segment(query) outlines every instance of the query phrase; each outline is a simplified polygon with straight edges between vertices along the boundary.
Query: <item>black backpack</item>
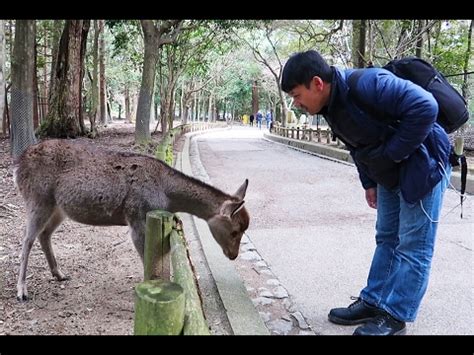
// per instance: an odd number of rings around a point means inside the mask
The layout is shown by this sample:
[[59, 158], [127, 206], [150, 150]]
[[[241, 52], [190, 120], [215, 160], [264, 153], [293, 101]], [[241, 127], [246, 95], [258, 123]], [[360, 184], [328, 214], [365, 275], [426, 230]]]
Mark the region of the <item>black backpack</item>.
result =
[[[397, 76], [410, 81], [422, 87], [433, 95], [437, 102], [439, 107], [437, 121], [444, 129], [448, 134], [453, 132], [459, 128], [469, 120], [469, 113], [465, 99], [459, 93], [456, 89], [452, 87], [442, 74], [429, 63], [422, 59], [415, 57], [408, 57], [388, 62], [383, 68], [391, 72]], [[462, 206], [466, 185], [467, 165], [465, 155], [456, 155], [453, 150], [450, 157], [451, 166], [461, 165], [461, 219], [462, 217]], [[362, 103], [360, 99], [355, 95], [351, 95], [358, 106], [370, 114], [376, 116], [387, 119], [386, 115], [377, 112], [375, 108]], [[349, 89], [356, 88], [357, 82], [362, 74], [364, 69], [358, 69], [351, 74], [348, 80]], [[394, 121], [390, 117], [389, 121]]]
[[[459, 93], [456, 89], [452, 87], [442, 74], [429, 63], [422, 59], [415, 57], [407, 57], [388, 62], [383, 68], [391, 72], [397, 76], [410, 81], [422, 87], [433, 95], [438, 103], [439, 107], [437, 122], [444, 128], [447, 133], [452, 133], [469, 120], [469, 113], [465, 99]], [[362, 75], [363, 69], [358, 69], [349, 77], [348, 84], [350, 88], [355, 88], [359, 77]], [[376, 114], [373, 108], [367, 110]], [[357, 103], [360, 104], [360, 100], [354, 97]], [[366, 105], [360, 105], [361, 107], [367, 109]]]

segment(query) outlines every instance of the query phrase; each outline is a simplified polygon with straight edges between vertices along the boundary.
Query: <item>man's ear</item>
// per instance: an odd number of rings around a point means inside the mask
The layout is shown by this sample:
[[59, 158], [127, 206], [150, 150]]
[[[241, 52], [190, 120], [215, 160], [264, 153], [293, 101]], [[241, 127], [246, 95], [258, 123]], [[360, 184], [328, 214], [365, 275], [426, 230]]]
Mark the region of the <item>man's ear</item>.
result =
[[234, 195], [234, 196], [238, 197], [241, 200], [243, 200], [245, 196], [248, 185], [248, 179], [245, 179], [244, 183], [241, 185]]
[[312, 79], [312, 82], [314, 86], [317, 90], [318, 91], [322, 91], [324, 87], [324, 83], [322, 79], [318, 76], [314, 76]]

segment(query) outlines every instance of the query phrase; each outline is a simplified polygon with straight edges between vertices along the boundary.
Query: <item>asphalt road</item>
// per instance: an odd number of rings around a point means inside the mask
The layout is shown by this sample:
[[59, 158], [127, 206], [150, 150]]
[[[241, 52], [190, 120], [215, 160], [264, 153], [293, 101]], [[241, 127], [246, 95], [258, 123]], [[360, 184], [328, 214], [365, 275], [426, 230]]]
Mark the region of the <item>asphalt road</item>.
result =
[[[374, 230], [376, 211], [367, 207], [355, 167], [320, 158], [264, 139], [260, 130], [246, 127], [235, 127], [230, 130], [206, 133], [197, 137], [201, 161], [213, 185], [225, 191], [235, 191], [246, 178], [250, 179], [245, 202], [251, 217], [248, 235], [258, 251], [287, 290], [298, 308], [304, 315], [314, 331], [322, 335], [352, 334], [355, 326], [337, 326], [326, 320], [330, 308], [345, 306], [352, 302], [349, 296], [357, 296], [365, 284], [375, 245]], [[408, 334], [430, 335], [435, 334], [472, 335], [474, 331], [474, 319], [473, 304], [474, 296], [473, 221], [473, 196], [465, 202], [464, 219], [460, 219], [459, 207], [451, 211], [459, 202], [459, 198], [452, 189], [446, 192], [432, 268], [430, 283], [416, 321], [408, 324]]]

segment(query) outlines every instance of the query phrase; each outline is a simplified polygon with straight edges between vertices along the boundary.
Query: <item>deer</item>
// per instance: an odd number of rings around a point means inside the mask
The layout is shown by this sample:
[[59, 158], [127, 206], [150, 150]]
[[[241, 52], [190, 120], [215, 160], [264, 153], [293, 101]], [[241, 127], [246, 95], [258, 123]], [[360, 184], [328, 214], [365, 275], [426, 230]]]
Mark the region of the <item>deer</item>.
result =
[[159, 208], [173, 213], [182, 212], [191, 214], [206, 221], [213, 237], [219, 245], [227, 258], [233, 260], [238, 256], [241, 238], [249, 225], [249, 215], [244, 205], [244, 199], [248, 185], [247, 178], [234, 194], [228, 194], [204, 182], [187, 175], [150, 155], [101, 148], [89, 143], [73, 142], [67, 139], [49, 139], [28, 147], [14, 163], [13, 171], [15, 184], [25, 202], [26, 212], [26, 231], [23, 239], [17, 285], [17, 300], [28, 301], [26, 274], [29, 254], [36, 238], [38, 238], [53, 277], [60, 281], [69, 279], [59, 268], [51, 243], [51, 237], [54, 231], [67, 217], [74, 221], [84, 224], [97, 226], [128, 225], [133, 243], [143, 263], [144, 254], [146, 213]]

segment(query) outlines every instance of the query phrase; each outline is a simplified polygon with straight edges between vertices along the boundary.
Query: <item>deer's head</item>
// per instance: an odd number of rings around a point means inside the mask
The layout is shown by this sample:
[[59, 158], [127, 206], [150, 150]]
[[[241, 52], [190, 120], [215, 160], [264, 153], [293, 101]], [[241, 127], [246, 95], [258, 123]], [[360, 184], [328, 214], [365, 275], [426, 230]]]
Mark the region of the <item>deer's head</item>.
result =
[[238, 256], [240, 243], [243, 234], [249, 225], [249, 215], [244, 206], [244, 199], [248, 183], [248, 178], [231, 198], [221, 204], [219, 213], [214, 216], [207, 221], [212, 234], [215, 239], [222, 249], [224, 253], [229, 259], [233, 260]]

